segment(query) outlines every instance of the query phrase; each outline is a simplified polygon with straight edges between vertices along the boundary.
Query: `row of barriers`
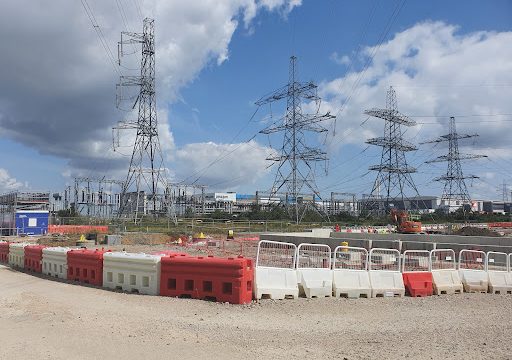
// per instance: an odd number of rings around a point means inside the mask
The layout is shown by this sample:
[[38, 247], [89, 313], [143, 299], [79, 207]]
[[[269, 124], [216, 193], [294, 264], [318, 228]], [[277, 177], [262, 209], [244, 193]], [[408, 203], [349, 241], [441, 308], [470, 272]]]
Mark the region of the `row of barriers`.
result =
[[244, 257], [218, 258], [211, 256], [191, 256], [187, 254], [168, 251], [151, 254], [116, 252], [100, 249], [85, 249], [61, 247], [47, 247], [33, 244], [0, 242], [0, 262], [7, 263], [12, 267], [61, 279], [108, 288], [143, 294], [192, 298], [240, 304], [250, 303], [252, 299], [270, 298], [275, 299], [296, 298], [302, 295], [308, 298], [333, 296], [353, 298], [366, 297], [401, 297], [405, 295], [416, 297], [467, 292], [487, 292], [499, 294], [512, 294], [512, 254], [466, 250], [461, 250], [457, 255], [452, 249], [422, 250], [406, 250], [403, 254], [394, 249], [375, 248], [368, 251], [359, 247], [338, 246], [332, 252], [329, 246], [321, 244], [296, 244], [271, 241], [259, 241], [255, 265], [252, 260]]
[[149, 295], [157, 295], [201, 299], [238, 304], [243, 304], [252, 302], [254, 270], [252, 260], [243, 257], [219, 258], [211, 256], [192, 256], [182, 253], [166, 251], [153, 254], [118, 252], [113, 252], [109, 250], [60, 247], [49, 247], [24, 243], [14, 243], [0, 242], [0, 262], [7, 263], [13, 268], [23, 269], [27, 272], [41, 273], [53, 278], [63, 279], [110, 289]]
[[486, 252], [471, 250], [462, 250], [458, 255], [458, 263], [454, 251], [450, 249], [424, 250], [408, 250], [401, 254], [398, 250], [392, 249], [374, 248], [368, 252], [365, 248], [338, 246], [333, 253], [328, 245], [303, 243], [298, 246], [296, 244], [263, 240], [259, 244], [257, 254], [255, 272], [255, 299], [270, 298], [274, 299], [295, 298], [302, 294], [308, 298], [330, 296], [355, 298], [362, 297], [384, 297], [393, 296], [400, 297], [406, 294], [416, 297], [467, 292], [487, 292], [505, 294], [512, 294], [512, 274], [511, 270], [512, 254], [497, 252]]

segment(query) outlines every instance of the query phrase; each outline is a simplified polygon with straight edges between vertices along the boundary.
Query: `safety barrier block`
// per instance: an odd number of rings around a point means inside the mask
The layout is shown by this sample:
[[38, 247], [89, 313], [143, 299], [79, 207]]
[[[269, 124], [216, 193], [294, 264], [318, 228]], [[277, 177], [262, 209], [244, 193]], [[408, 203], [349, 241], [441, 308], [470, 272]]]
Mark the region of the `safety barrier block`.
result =
[[103, 287], [113, 289], [121, 289], [126, 291], [149, 295], [158, 295], [160, 288], [160, 263], [161, 255], [153, 255], [141, 253], [112, 252], [103, 254]]
[[483, 270], [470, 270], [464, 269], [466, 270], [459, 270], [459, 274], [464, 288], [464, 291], [470, 293], [478, 292], [483, 293], [488, 293], [488, 285], [489, 281], [487, 272]]
[[433, 293], [437, 295], [446, 294], [459, 294], [463, 292], [463, 285], [458, 272], [456, 262], [454, 249], [435, 249], [430, 252], [429, 268], [432, 274], [433, 286]]
[[319, 244], [313, 244], [301, 243], [297, 249], [297, 257], [296, 261], [297, 277], [299, 288], [299, 293], [304, 294], [307, 298], [320, 297], [328, 297], [332, 296], [332, 284], [333, 276], [331, 268], [331, 251], [329, 245]]
[[459, 275], [458, 271], [453, 269], [443, 269], [439, 270], [432, 270], [433, 290], [434, 295], [440, 295], [445, 294], [449, 295], [456, 294], [461, 294], [463, 291], [463, 285]]
[[1, 241], [0, 242], [0, 263], [8, 263], [9, 259], [9, 242]]
[[431, 296], [433, 293], [433, 282], [432, 273], [428, 272], [407, 272], [402, 274], [405, 288], [408, 295], [412, 297], [420, 297]]
[[47, 247], [42, 250], [42, 273], [46, 275], [62, 279], [67, 279], [67, 255], [68, 251], [73, 250], [73, 248], [67, 247]]
[[370, 298], [371, 296], [371, 288], [369, 274], [366, 270], [339, 270], [333, 269], [333, 292], [336, 297], [359, 298], [359, 297]]
[[334, 296], [338, 297], [357, 298], [362, 297], [371, 298], [371, 288], [369, 276], [367, 269], [368, 263], [368, 254], [367, 250], [363, 248], [343, 246], [338, 246], [334, 251], [333, 263], [332, 267], [333, 271], [333, 290]]
[[24, 259], [25, 255], [24, 252], [24, 248], [29, 245], [31, 244], [28, 243], [10, 243], [9, 246], [9, 260], [8, 262], [10, 266], [19, 268], [23, 269], [24, 267]]
[[102, 286], [103, 278], [103, 256], [105, 252], [110, 252], [102, 249], [90, 250], [92, 249], [73, 249], [67, 252], [67, 276], [68, 280], [73, 280], [98, 286]]
[[489, 292], [495, 294], [512, 294], [512, 273], [508, 272], [496, 271], [488, 271], [488, 278]]
[[489, 292], [495, 294], [512, 294], [512, 275], [510, 271], [509, 255], [503, 252], [497, 252], [489, 251], [486, 255], [486, 268], [488, 273], [489, 287]]
[[405, 288], [402, 275], [400, 271], [401, 267], [400, 258], [400, 251], [392, 249], [373, 248], [370, 252], [369, 257], [369, 273], [370, 283], [372, 290], [372, 297], [403, 297], [405, 294]]
[[179, 256], [172, 255], [161, 258], [161, 269], [160, 294], [164, 296], [184, 297], [240, 304], [250, 303], [252, 298], [254, 271], [252, 260], [243, 257], [233, 258], [216, 258], [212, 256], [205, 257]]
[[431, 296], [433, 293], [433, 284], [432, 275], [430, 271], [430, 252], [426, 250], [407, 250], [403, 252], [402, 273], [406, 294], [413, 297], [420, 297]]
[[269, 299], [280, 300], [288, 298], [294, 299], [299, 297], [299, 293], [297, 276], [297, 272], [293, 269], [266, 267], [259, 266], [255, 268], [255, 281], [254, 291], [256, 299]]
[[464, 292], [476, 292], [487, 293], [488, 289], [488, 275], [486, 271], [487, 258], [485, 253], [481, 251], [462, 249], [459, 254], [459, 272], [464, 288]]
[[299, 294], [297, 275], [295, 267], [297, 248], [295, 244], [291, 243], [262, 240], [258, 244], [254, 281], [254, 295], [256, 299], [274, 299], [297, 298]]
[[393, 272], [384, 270], [384, 271], [369, 271], [370, 284], [372, 289], [372, 298], [381, 297], [403, 297], [405, 294], [405, 287], [403, 281], [402, 274], [399, 272]]
[[24, 248], [24, 268], [29, 271], [40, 273], [42, 272], [42, 250], [47, 246], [41, 245], [29, 245]]

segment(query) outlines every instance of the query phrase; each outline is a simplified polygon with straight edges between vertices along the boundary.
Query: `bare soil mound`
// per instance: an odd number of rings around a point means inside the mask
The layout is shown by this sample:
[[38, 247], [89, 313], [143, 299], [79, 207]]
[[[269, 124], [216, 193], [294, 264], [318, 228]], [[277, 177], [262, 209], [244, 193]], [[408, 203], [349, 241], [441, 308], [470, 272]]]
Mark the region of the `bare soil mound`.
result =
[[501, 235], [495, 231], [484, 228], [480, 228], [467, 226], [460, 229], [455, 232], [455, 235], [470, 236], [478, 236], [497, 237], [501, 237]]

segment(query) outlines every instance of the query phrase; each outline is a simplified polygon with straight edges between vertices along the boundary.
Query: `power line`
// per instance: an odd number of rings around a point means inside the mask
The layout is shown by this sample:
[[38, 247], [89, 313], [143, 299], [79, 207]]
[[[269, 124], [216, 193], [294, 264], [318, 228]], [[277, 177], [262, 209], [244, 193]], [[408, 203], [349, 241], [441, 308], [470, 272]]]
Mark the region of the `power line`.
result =
[[115, 72], [121, 77], [121, 73], [116, 65], [116, 61], [112, 51], [111, 50], [101, 28], [98, 23], [90, 6], [87, 0], [81, 0], [82, 5], [100, 41], [105, 51], [107, 57], [111, 63], [113, 67]]

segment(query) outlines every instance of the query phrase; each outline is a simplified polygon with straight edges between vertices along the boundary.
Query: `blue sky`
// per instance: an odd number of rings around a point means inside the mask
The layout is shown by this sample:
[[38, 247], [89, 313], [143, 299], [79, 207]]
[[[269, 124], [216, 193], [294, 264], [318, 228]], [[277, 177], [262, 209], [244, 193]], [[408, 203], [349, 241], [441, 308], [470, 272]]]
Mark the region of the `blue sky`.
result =
[[[166, 135], [161, 135], [167, 163], [176, 182], [185, 179], [216, 186], [211, 190], [233, 190], [246, 193], [268, 188], [273, 180], [273, 168], [266, 170], [265, 156], [270, 151], [267, 137], [259, 135], [251, 143], [205, 171], [204, 167], [255, 135], [264, 125], [261, 120], [269, 110], [262, 107], [252, 122], [247, 123], [256, 108], [253, 103], [261, 96], [285, 84], [288, 76], [288, 59], [291, 54], [298, 56], [300, 80], [314, 80], [325, 98], [324, 108], [337, 114], [345, 96], [352, 91], [353, 79], [362, 69], [371, 48], [377, 45], [399, 1], [255, 1], [256, 12], [249, 17], [249, 0], [223, 6], [205, 0], [204, 6], [177, 1], [166, 4], [162, 1], [142, 2], [143, 13], [156, 16], [156, 32], [165, 56], [158, 60], [160, 122], [168, 124]], [[512, 116], [481, 117], [475, 115], [512, 113], [509, 99], [512, 86], [509, 57], [511, 45], [512, 1], [451, 1], [407, 1], [396, 18], [354, 94], [348, 108], [339, 113], [335, 138], [329, 140], [330, 171], [328, 176], [318, 175], [318, 186], [326, 195], [331, 191], [369, 192], [376, 174], [367, 174], [367, 167], [380, 161], [379, 148], [366, 148], [363, 138], [379, 135], [383, 125], [376, 118], [365, 122], [364, 108], [384, 107], [386, 87], [393, 85], [397, 91], [399, 108], [408, 115], [473, 115], [459, 118], [461, 132], [478, 132], [482, 135], [464, 151], [489, 154], [490, 159], [466, 165], [466, 171], [483, 176], [481, 181], [468, 184], [474, 197], [497, 197], [495, 188], [504, 180], [511, 184], [512, 153], [503, 134], [512, 129]], [[80, 4], [68, 4], [30, 24], [35, 15], [13, 0], [5, 7], [0, 38], [5, 43], [19, 20], [28, 23], [18, 42], [30, 38], [42, 46], [57, 23], [63, 26], [75, 19], [61, 46], [67, 46], [60, 64], [52, 64], [51, 48], [60, 46], [54, 43], [47, 49], [35, 47], [17, 51], [2, 64], [2, 72], [15, 86], [12, 92], [5, 86], [0, 91], [0, 150], [3, 154], [0, 168], [7, 172], [4, 189], [19, 186], [40, 189], [62, 190], [77, 175], [96, 175], [123, 178], [126, 160], [108, 156], [109, 130], [121, 116], [114, 108], [114, 86], [117, 74], [103, 55], [103, 50]], [[441, 186], [430, 179], [442, 173], [444, 164], [433, 167], [422, 166], [422, 161], [442, 154], [443, 148], [426, 147], [410, 155], [411, 163], [420, 168], [414, 179], [423, 194], [440, 195]], [[114, 3], [88, 0], [113, 50], [124, 25]], [[416, 142], [443, 134], [446, 118], [417, 118], [418, 122], [429, 122], [405, 133]], [[31, 127], [43, 120], [36, 115], [40, 110], [48, 111], [47, 129], [62, 133], [62, 144], [41, 131], [31, 134]], [[395, 55], [418, 42], [420, 55], [432, 52], [431, 58], [415, 57], [406, 66], [400, 62], [406, 57]], [[12, 75], [27, 53], [41, 57], [41, 66], [35, 63], [20, 68], [30, 72], [24, 76]], [[139, 21], [131, 2], [123, 0], [129, 25], [135, 29]], [[46, 71], [42, 81], [49, 87], [63, 88], [53, 94], [34, 82]], [[188, 22], [201, 23], [209, 34], [198, 33], [188, 27]], [[78, 81], [74, 71], [91, 74], [90, 78]], [[273, 148], [279, 147], [281, 138], [277, 134], [270, 140]], [[68, 101], [62, 101], [63, 90], [72, 89]], [[91, 117], [98, 121], [98, 127], [85, 126]], [[408, 74], [418, 73], [418, 80], [403, 78]], [[216, 31], [227, 26], [234, 26], [234, 31]], [[499, 49], [483, 55], [480, 49]], [[70, 108], [52, 113], [55, 107]], [[349, 139], [343, 137], [343, 130], [350, 132]], [[436, 73], [454, 75], [435, 78]], [[346, 58], [340, 65], [333, 58]], [[439, 67], [433, 70], [431, 65], [437, 62]], [[77, 107], [82, 111], [72, 114]]]

